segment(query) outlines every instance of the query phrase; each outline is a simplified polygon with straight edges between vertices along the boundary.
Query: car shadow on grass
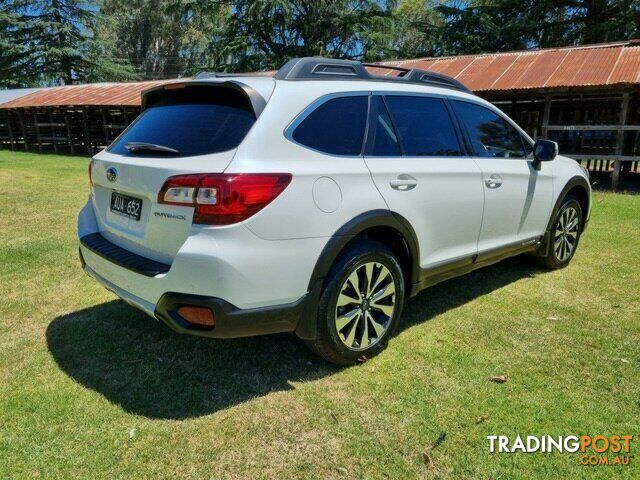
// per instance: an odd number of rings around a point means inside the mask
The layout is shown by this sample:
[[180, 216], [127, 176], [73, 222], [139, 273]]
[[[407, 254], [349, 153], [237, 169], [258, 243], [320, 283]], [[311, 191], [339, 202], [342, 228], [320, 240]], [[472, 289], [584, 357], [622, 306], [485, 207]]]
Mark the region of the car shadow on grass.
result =
[[[151, 418], [184, 419], [205, 415], [275, 391], [285, 391], [293, 388], [291, 382], [309, 381], [337, 373], [340, 368], [327, 363], [315, 356], [294, 335], [284, 334], [228, 340], [205, 339], [176, 334], [167, 327], [120, 301], [112, 301], [56, 318], [49, 325], [46, 334], [48, 347], [59, 367], [72, 378], [86, 387], [96, 391], [129, 412]], [[516, 258], [440, 284], [424, 291], [406, 303], [401, 329], [427, 321], [444, 312], [536, 272], [529, 260]]]

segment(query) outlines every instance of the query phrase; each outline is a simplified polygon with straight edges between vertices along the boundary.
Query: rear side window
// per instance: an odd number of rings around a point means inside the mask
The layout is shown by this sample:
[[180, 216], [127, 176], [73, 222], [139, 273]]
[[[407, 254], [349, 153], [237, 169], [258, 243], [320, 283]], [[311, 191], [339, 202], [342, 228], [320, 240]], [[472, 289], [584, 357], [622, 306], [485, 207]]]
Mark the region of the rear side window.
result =
[[140, 150], [134, 153], [138, 156], [194, 156], [222, 152], [238, 147], [256, 120], [250, 104], [243, 94], [229, 88], [199, 88], [195, 87], [168, 92], [149, 106], [123, 133], [107, 150], [113, 153], [123, 155], [133, 155], [125, 145], [138, 142], [166, 147], [179, 153], [172, 153], [150, 150]]
[[368, 106], [368, 96], [346, 96], [331, 99], [322, 104], [303, 119], [293, 132], [292, 139], [305, 146], [325, 153], [337, 155], [361, 155], [366, 125]]
[[515, 128], [500, 116], [488, 108], [473, 103], [458, 101], [453, 101], [454, 107], [458, 116], [468, 132], [475, 155], [480, 157], [499, 158], [525, 158], [526, 156], [521, 135]]
[[443, 99], [418, 96], [386, 96], [386, 101], [396, 126], [405, 155], [414, 156], [459, 156], [463, 155], [452, 121]]

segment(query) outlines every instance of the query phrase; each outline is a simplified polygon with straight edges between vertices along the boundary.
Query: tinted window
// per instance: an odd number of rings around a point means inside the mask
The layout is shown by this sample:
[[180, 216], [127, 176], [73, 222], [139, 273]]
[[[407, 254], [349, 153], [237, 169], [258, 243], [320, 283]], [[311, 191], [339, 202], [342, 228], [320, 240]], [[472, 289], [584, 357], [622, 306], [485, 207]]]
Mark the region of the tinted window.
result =
[[438, 98], [411, 96], [387, 96], [386, 99], [404, 149], [404, 154], [412, 156], [463, 156], [454, 127], [444, 101]]
[[306, 146], [326, 153], [340, 155], [361, 155], [366, 124], [368, 96], [348, 96], [331, 99], [325, 102], [308, 115], [296, 128], [292, 136], [295, 141]]
[[[131, 155], [125, 146], [129, 142], [142, 142], [160, 145], [177, 150], [180, 156], [193, 156], [220, 152], [232, 149], [239, 145], [255, 121], [255, 116], [250, 106], [241, 94], [225, 89], [212, 89], [220, 92], [205, 92], [201, 89], [197, 91], [165, 97], [145, 110], [138, 118], [109, 148], [110, 152], [123, 155]], [[166, 154], [155, 152], [142, 152], [137, 155], [161, 156]]]
[[524, 158], [525, 154], [521, 136], [517, 130], [504, 119], [489, 109], [469, 102], [454, 101], [456, 112], [465, 126], [469, 135], [475, 155], [482, 157], [517, 158]]
[[400, 156], [401, 152], [398, 138], [382, 97], [376, 96], [373, 101], [372, 107], [375, 108], [373, 125], [370, 126], [369, 150], [366, 154], [376, 156]]

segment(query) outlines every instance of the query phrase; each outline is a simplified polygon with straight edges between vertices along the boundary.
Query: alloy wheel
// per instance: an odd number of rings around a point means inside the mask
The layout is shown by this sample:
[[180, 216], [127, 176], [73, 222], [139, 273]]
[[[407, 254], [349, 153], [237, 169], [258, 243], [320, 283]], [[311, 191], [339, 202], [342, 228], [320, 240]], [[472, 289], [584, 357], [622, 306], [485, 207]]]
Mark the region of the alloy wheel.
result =
[[357, 267], [351, 272], [341, 287], [336, 306], [335, 315], [335, 325], [339, 338], [346, 347], [352, 350], [363, 350], [377, 343], [388, 329], [395, 310], [396, 298], [396, 285], [392, 274], [388, 268], [379, 262], [368, 262]]
[[554, 253], [559, 262], [563, 262], [570, 258], [574, 251], [578, 241], [579, 225], [579, 215], [575, 208], [570, 206], [563, 211], [560, 216], [556, 225], [554, 236]]

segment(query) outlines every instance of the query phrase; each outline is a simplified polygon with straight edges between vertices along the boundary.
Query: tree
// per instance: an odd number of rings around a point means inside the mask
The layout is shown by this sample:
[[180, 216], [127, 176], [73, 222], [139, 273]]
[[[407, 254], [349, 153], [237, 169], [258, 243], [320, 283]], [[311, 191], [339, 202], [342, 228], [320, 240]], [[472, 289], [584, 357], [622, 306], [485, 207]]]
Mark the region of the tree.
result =
[[233, 15], [226, 36], [224, 51], [228, 56], [228, 68], [235, 70], [251, 70], [276, 69], [292, 57], [313, 56], [374, 60], [382, 58], [389, 50], [392, 24], [391, 11], [385, 3], [371, 0], [244, 0], [232, 2]]
[[479, 0], [474, 2], [446, 2], [436, 8], [444, 17], [444, 22], [440, 30], [440, 43], [444, 54], [458, 54], [505, 51], [541, 47], [551, 47], [623, 40], [635, 37], [640, 33], [640, 2], [636, 0], [576, 0], [570, 1], [548, 0], [527, 0], [520, 2], [509, 0]]
[[37, 76], [35, 66], [36, 60], [30, 47], [27, 24], [21, 15], [20, 10], [13, 2], [6, 0], [0, 0], [0, 87], [19, 87], [35, 83]]
[[613, 41], [635, 38], [640, 34], [640, 2], [636, 0], [577, 0], [566, 2], [552, 1], [548, 0], [536, 4], [536, 9], [542, 12], [535, 15], [541, 17], [540, 46], [554, 46], [570, 44], [584, 44]]
[[114, 42], [123, 59], [132, 64], [140, 77], [145, 79], [172, 78], [192, 74], [202, 69], [219, 67], [223, 63], [222, 42], [230, 10], [230, 5], [214, 0], [104, 0], [101, 4], [101, 11], [104, 16], [104, 23], [110, 22], [107, 29], [115, 36]]
[[438, 4], [433, 0], [402, 0], [394, 10], [393, 45], [394, 57], [404, 59], [438, 55], [440, 51], [437, 32], [442, 28], [443, 16], [436, 8]]
[[2, 69], [2, 83], [13, 86], [22, 86], [42, 84], [69, 84], [85, 81], [89, 78], [113, 77], [117, 71], [122, 77], [129, 73], [126, 64], [110, 58], [108, 44], [100, 45], [93, 34], [98, 17], [97, 9], [83, 0], [3, 0], [0, 4], [0, 25], [2, 29], [0, 44], [3, 54], [0, 64]]

